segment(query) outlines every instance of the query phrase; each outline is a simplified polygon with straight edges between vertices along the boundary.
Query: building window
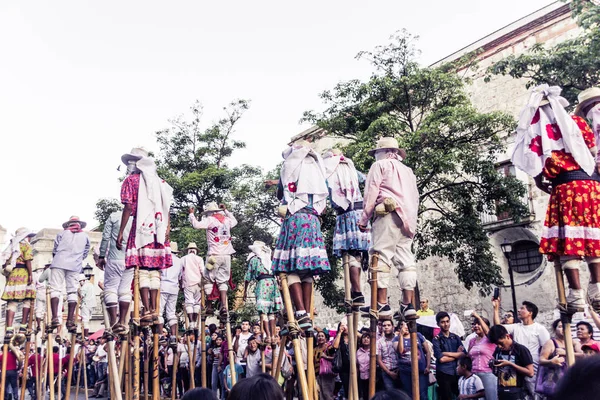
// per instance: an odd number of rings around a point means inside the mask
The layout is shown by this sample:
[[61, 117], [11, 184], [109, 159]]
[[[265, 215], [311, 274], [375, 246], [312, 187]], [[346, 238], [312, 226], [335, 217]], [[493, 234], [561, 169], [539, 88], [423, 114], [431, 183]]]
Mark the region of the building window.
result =
[[[516, 170], [514, 165], [510, 162], [501, 163], [497, 168], [498, 173], [506, 177], [513, 176], [511, 177], [516, 177]], [[503, 212], [497, 212], [496, 216], [498, 221], [506, 220], [512, 218], [508, 210]]]
[[539, 244], [533, 241], [524, 240], [526, 241], [519, 241], [512, 244], [512, 251], [510, 254], [510, 266], [514, 272], [521, 273], [529, 273], [534, 271], [541, 265], [543, 258], [539, 251]]

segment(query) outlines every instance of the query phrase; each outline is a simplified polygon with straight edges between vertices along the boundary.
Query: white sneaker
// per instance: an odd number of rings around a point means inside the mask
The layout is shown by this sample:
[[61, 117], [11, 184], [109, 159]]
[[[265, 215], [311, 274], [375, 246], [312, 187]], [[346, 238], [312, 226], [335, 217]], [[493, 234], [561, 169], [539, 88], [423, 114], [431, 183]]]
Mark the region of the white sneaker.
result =
[[570, 289], [567, 298], [566, 297], [567, 303], [567, 307], [569, 311], [574, 312], [584, 312], [586, 303], [585, 300], [585, 293], [583, 289]]
[[588, 301], [589, 303], [596, 312], [600, 312], [600, 283], [589, 283], [587, 296], [588, 294]]

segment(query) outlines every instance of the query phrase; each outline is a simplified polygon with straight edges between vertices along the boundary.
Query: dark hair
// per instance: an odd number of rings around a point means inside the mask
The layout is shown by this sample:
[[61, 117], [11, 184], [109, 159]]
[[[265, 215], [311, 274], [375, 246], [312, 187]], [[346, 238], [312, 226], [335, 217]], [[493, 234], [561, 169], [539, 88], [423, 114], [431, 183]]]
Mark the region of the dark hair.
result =
[[[490, 326], [490, 321], [486, 318], [484, 317], [480, 317], [485, 323], [488, 327], [488, 329], [491, 325]], [[473, 324], [480, 324], [479, 320], [477, 318], [473, 318]]]
[[508, 332], [504, 326], [500, 325], [496, 325], [492, 327], [491, 327], [487, 335], [490, 342], [494, 344], [497, 344], [499, 339], [501, 339], [508, 335]]
[[376, 395], [370, 400], [411, 400], [411, 399], [406, 393], [401, 390], [397, 389], [388, 389], [390, 390], [381, 391], [376, 393]]
[[560, 323], [561, 323], [561, 320], [559, 319], [555, 319], [557, 320], [554, 320], [551, 326], [553, 331], [555, 331]]
[[534, 319], [537, 317], [538, 313], [538, 308], [534, 303], [527, 301], [523, 301], [522, 305], [524, 305], [527, 309], [528, 311], [532, 313], [532, 319]]
[[[234, 385], [229, 395], [228, 400], [284, 400], [284, 394], [282, 389], [271, 375], [263, 373], [245, 379], [239, 380], [235, 386]], [[185, 400], [189, 399], [181, 399]]]
[[469, 371], [473, 370], [472, 369], [472, 359], [469, 357], [462, 357], [458, 362], [459, 365]]
[[593, 328], [591, 324], [585, 321], [581, 321], [576, 324], [576, 328], [577, 328], [581, 325], [586, 326], [587, 329], [590, 334], [592, 339], [593, 339]]
[[253, 336], [250, 336], [247, 340], [248, 345], [250, 341], [256, 341], [257, 339], [256, 337], [252, 335]]
[[186, 391], [181, 400], [218, 400], [212, 390], [205, 388], [197, 388]]
[[211, 334], [214, 333], [217, 329], [217, 328], [216, 324], [212, 323], [209, 326], [209, 330]]
[[370, 334], [366, 333], [364, 334], [362, 334], [360, 339], [359, 342], [360, 347], [362, 347], [363, 343], [363, 339], [366, 337], [368, 337], [370, 340]]
[[[251, 320], [245, 319], [244, 319], [241, 321], [242, 325], [245, 321], [246, 322], [250, 325], [252, 325], [250, 321]], [[240, 325], [241, 327], [241, 324]]]
[[53, 353], [58, 353], [59, 349], [59, 346], [53, 346]]
[[442, 319], [447, 317], [450, 318], [449, 314], [447, 312], [443, 311], [436, 313], [436, 323], [439, 324], [439, 323]]
[[572, 367], [568, 368], [564, 376], [559, 380], [557, 388], [552, 397], [557, 399], [566, 400], [592, 399], [597, 397], [600, 390], [600, 382], [597, 378], [600, 373], [600, 355], [593, 355], [595, 356], [586, 357], [577, 361]]

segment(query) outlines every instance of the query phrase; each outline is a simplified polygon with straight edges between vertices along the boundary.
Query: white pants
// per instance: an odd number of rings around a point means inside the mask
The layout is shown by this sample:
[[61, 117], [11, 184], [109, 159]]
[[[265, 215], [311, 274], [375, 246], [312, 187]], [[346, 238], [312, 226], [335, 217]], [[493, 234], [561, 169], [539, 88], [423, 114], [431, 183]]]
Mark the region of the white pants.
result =
[[402, 290], [414, 290], [417, 278], [415, 259], [411, 249], [412, 239], [404, 235], [401, 230], [402, 222], [396, 211], [383, 216], [377, 216], [372, 225], [372, 237], [373, 245], [369, 252], [370, 254], [379, 253], [379, 263], [378, 267], [388, 267], [390, 272], [378, 272], [378, 288], [384, 289], [389, 287], [389, 282], [392, 267], [395, 267], [397, 271], [396, 276]]
[[211, 270], [205, 269], [203, 273], [204, 278], [210, 283], [204, 284], [205, 292], [208, 294], [212, 293], [213, 283], [217, 283], [219, 291], [224, 291], [228, 290], [228, 283], [230, 278], [231, 264], [231, 255], [220, 256], [210, 255], [207, 257], [206, 264], [214, 264], [214, 268]]
[[189, 314], [196, 313], [194, 314], [199, 314], [201, 310], [201, 289], [200, 285], [192, 285], [194, 286], [185, 287], [184, 292], [186, 312]]
[[49, 280], [49, 284], [51, 289], [51, 298], [59, 298], [63, 295], [65, 286], [66, 286], [67, 298], [67, 302], [77, 302], [78, 278], [79, 272], [65, 270], [58, 268], [52, 268]]
[[89, 329], [89, 323], [91, 319], [92, 313], [92, 309], [89, 307], [81, 305], [80, 310], [80, 315], [84, 329]]
[[107, 259], [104, 274], [104, 298], [105, 304], [109, 304], [113, 305], [119, 302], [131, 302], [133, 296], [131, 286], [134, 275], [134, 268], [126, 269], [124, 260], [111, 260]]
[[43, 319], [46, 313], [46, 291], [44, 290], [38, 290], [36, 294], [35, 307], [35, 318], [38, 319]]
[[171, 326], [177, 324], [176, 305], [178, 294], [173, 294], [161, 292], [160, 294], [161, 296], [160, 302], [159, 319], [161, 324], [165, 323], [163, 316], [166, 308], [166, 317], [168, 322], [168, 326]]
[[139, 284], [140, 288], [148, 288], [151, 290], [160, 290], [160, 274], [161, 274], [159, 270], [155, 270], [139, 269]]

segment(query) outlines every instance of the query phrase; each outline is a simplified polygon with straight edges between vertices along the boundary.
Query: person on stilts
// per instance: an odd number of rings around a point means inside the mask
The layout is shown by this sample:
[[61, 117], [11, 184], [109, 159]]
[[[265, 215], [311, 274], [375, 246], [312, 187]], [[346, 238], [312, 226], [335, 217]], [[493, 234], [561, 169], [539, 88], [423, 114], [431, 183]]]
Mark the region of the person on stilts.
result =
[[283, 152], [284, 163], [281, 169], [277, 195], [283, 205], [280, 209], [280, 215], [284, 218], [273, 254], [272, 269], [274, 273], [286, 273], [289, 290], [294, 308], [294, 317], [302, 331], [313, 331], [312, 321], [308, 313], [311, 302], [313, 277], [330, 271], [330, 266], [321, 229], [319, 216], [325, 209], [328, 193], [322, 157], [311, 148], [309, 142], [302, 140], [295, 143]]
[[59, 327], [62, 323], [59, 313], [59, 309], [60, 299], [63, 295], [63, 291], [66, 285], [68, 313], [66, 325], [68, 331], [72, 333], [76, 330], [76, 323], [74, 320], [75, 311], [77, 303], [78, 279], [79, 274], [82, 270], [83, 261], [88, 255], [90, 248], [90, 243], [88, 235], [83, 230], [87, 224], [76, 216], [72, 216], [69, 220], [62, 225], [64, 230], [58, 234], [55, 240], [54, 245], [52, 262], [50, 267], [51, 271], [49, 280], [49, 284], [51, 291], [51, 310], [52, 316], [50, 328], [55, 329]]
[[205, 285], [204, 287], [207, 297], [210, 296], [214, 285], [217, 286], [220, 296], [221, 306], [220, 313], [221, 319], [226, 318], [228, 312], [227, 299], [227, 295], [228, 287], [231, 276], [231, 255], [235, 253], [232, 244], [231, 233], [231, 229], [237, 225], [237, 221], [232, 213], [228, 211], [223, 203], [219, 206], [214, 202], [210, 202], [205, 206], [202, 219], [198, 221], [194, 214], [194, 208], [190, 208], [189, 220], [192, 226], [196, 229], [205, 229], [207, 233], [207, 240], [208, 246], [207, 257], [204, 272]]
[[274, 343], [275, 329], [275, 315], [283, 309], [283, 303], [277, 281], [272, 272], [271, 259], [271, 249], [263, 241], [255, 241], [252, 245], [248, 246], [251, 252], [248, 256], [247, 262], [248, 268], [245, 277], [245, 282], [243, 296], [244, 304], [247, 299], [248, 286], [251, 281], [256, 280], [255, 294], [257, 311], [259, 312], [261, 324], [264, 330], [266, 338], [262, 338], [262, 342], [269, 344]]
[[0, 254], [0, 265], [2, 265], [2, 272], [7, 278], [5, 288], [1, 299], [7, 302], [5, 340], [9, 340], [14, 335], [14, 316], [17, 310], [18, 303], [23, 303], [23, 307], [20, 328], [20, 333], [24, 334], [27, 333], [26, 326], [28, 322], [31, 309], [31, 301], [36, 298], [36, 290], [33, 278], [32, 264], [33, 256], [33, 249], [29, 241], [35, 234], [26, 228], [19, 228], [10, 242], [6, 250]]
[[[99, 250], [99, 260], [97, 264], [98, 268], [104, 271], [104, 299], [109, 317], [110, 328], [113, 334], [118, 335], [127, 335], [129, 331], [129, 310], [132, 297], [131, 285], [133, 280], [134, 272], [134, 268], [125, 268], [125, 250], [117, 248], [117, 241], [121, 227], [123, 211], [114, 211], [109, 217], [105, 223]], [[127, 241], [130, 233], [132, 222], [132, 218], [127, 218], [123, 233], [123, 242], [120, 243], [122, 247]]]
[[[194, 338], [198, 338], [198, 318], [201, 311], [202, 286], [202, 278], [204, 270], [204, 260], [198, 255], [198, 249], [195, 243], [191, 242], [186, 248], [187, 254], [181, 258], [182, 269], [181, 278], [181, 286], [184, 292], [184, 299], [186, 311], [189, 318], [189, 334], [193, 334]], [[192, 354], [189, 359], [193, 359]]]
[[80, 305], [80, 315], [82, 323], [83, 329], [83, 340], [86, 340], [89, 335], [89, 325], [91, 318], [92, 314], [92, 310], [96, 307], [96, 296], [93, 284], [90, 282], [84, 274], [79, 274], [78, 280], [80, 285], [79, 292], [81, 302]]
[[[396, 139], [392, 137], [383, 137], [377, 143], [377, 147], [369, 151], [369, 155], [374, 155], [376, 161], [372, 164], [366, 180], [362, 215], [359, 222], [359, 228], [366, 232], [370, 220], [372, 219], [372, 246], [368, 253], [378, 255], [377, 306], [380, 319], [391, 319], [393, 312], [388, 302], [387, 291], [393, 266], [397, 271], [397, 277], [402, 294], [399, 318], [416, 319], [417, 317], [413, 302], [417, 278], [416, 263], [412, 248], [413, 238], [416, 232], [419, 201], [419, 195], [415, 176], [411, 168], [402, 163], [405, 154], [399, 147]], [[369, 306], [360, 310], [368, 314]]]
[[42, 327], [42, 321], [45, 321], [47, 304], [46, 303], [46, 289], [50, 274], [50, 270], [49, 268], [51, 264], [45, 264], [44, 268], [39, 268], [34, 271], [34, 280], [36, 288], [36, 296], [34, 309], [36, 322], [36, 327], [34, 331], [36, 335], [41, 331]]
[[176, 304], [179, 291], [182, 267], [182, 260], [178, 257], [179, 251], [178, 246], [176, 242], [170, 242], [171, 249], [172, 261], [173, 265], [169, 268], [165, 269], [161, 271], [160, 305], [159, 318], [160, 323], [158, 331], [162, 332], [165, 321], [163, 315], [166, 309], [166, 318], [170, 331], [170, 347], [177, 347], [177, 339], [178, 319], [176, 313]]

